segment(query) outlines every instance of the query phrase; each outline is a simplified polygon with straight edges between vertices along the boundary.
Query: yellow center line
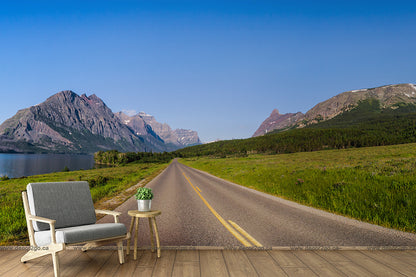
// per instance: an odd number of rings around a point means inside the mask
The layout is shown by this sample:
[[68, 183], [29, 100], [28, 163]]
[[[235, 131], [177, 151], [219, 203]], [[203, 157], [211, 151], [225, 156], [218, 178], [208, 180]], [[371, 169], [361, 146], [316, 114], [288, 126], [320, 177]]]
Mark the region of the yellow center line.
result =
[[250, 243], [236, 231], [227, 223], [227, 221], [222, 218], [212, 207], [204, 198], [192, 183], [189, 179], [184, 172], [182, 172], [184, 176], [189, 183], [203, 201], [205, 204], [218, 220], [222, 223], [225, 228], [245, 246], [248, 247], [252, 247], [252, 244]]
[[263, 245], [259, 243], [256, 239], [249, 234], [242, 228], [237, 224], [234, 222], [230, 220], [228, 220], [233, 227], [243, 235], [252, 243], [256, 246], [259, 247], [263, 247]]
[[201, 190], [198, 186], [194, 186], [199, 190], [197, 191], [201, 192]]

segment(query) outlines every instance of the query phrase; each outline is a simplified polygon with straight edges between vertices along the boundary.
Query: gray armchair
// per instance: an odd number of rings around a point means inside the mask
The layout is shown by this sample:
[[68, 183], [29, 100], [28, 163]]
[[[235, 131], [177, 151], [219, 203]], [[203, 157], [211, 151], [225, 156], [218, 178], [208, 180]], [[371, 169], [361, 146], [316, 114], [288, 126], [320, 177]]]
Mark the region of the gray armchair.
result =
[[[84, 244], [81, 250], [85, 251], [90, 248], [112, 243], [116, 243], [118, 247], [119, 260], [120, 264], [124, 264], [123, 240], [127, 239], [131, 236], [127, 231], [125, 225], [119, 222], [118, 217], [120, 213], [112, 211], [95, 210], [94, 208], [88, 183], [84, 181], [72, 182], [31, 183], [27, 185], [27, 191], [22, 192], [24, 206], [30, 242], [30, 250], [21, 258], [21, 262], [25, 262], [29, 260], [50, 254], [52, 255], [55, 277], [59, 276], [59, 262], [57, 253], [63, 250], [69, 245], [75, 245]], [[96, 217], [95, 213], [100, 213], [109, 214], [114, 216], [115, 223], [96, 224]]]

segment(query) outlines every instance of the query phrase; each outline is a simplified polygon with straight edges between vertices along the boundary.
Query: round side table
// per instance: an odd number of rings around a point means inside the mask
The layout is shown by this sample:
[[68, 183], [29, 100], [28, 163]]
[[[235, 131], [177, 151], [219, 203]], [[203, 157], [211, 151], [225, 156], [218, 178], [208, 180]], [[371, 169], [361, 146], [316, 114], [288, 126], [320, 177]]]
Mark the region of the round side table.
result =
[[[128, 215], [132, 217], [131, 221], [130, 230], [131, 237], [135, 235], [134, 242], [134, 260], [138, 259], [137, 258], [137, 250], [138, 236], [139, 218], [149, 218], [149, 226], [151, 242], [151, 251], [154, 252], [155, 245], [154, 247], [153, 229], [154, 229], [155, 234], [156, 238], [157, 250], [157, 257], [160, 258], [160, 244], [158, 231], [156, 223], [156, 216], [160, 215], [162, 211], [156, 210], [152, 210], [147, 212], [143, 212], [136, 210], [128, 210]], [[129, 255], [130, 251], [130, 244], [131, 238], [127, 240], [127, 249], [126, 254]], [[135, 225], [135, 230], [135, 234], [132, 233], [133, 225]], [[134, 223], [135, 220], [135, 224]]]

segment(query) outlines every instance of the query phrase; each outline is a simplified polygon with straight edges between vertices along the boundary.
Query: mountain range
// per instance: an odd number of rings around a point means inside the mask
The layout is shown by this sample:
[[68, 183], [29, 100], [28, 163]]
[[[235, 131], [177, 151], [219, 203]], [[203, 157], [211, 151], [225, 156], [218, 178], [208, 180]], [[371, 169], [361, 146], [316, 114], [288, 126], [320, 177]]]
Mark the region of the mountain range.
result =
[[48, 98], [45, 102], [19, 111], [12, 117], [0, 125], [0, 152], [47, 153], [91, 153], [101, 150], [110, 150], [114, 149], [125, 152], [129, 151], [154, 152], [170, 151], [184, 147], [201, 143], [197, 132], [183, 129], [173, 130], [166, 124], [159, 123], [151, 116], [141, 113], [131, 117], [121, 113], [114, 114], [101, 99], [94, 94], [90, 96], [84, 94], [80, 96], [72, 91], [68, 90], [58, 93]]
[[[21, 153], [91, 153], [102, 150], [116, 150], [124, 152], [156, 152], [171, 151], [201, 143], [196, 131], [181, 129], [172, 130], [169, 125], [157, 122], [154, 117], [143, 112], [130, 116], [122, 112], [113, 113], [101, 99], [94, 94], [89, 96], [85, 94], [80, 96], [69, 90], [60, 92], [50, 97], [42, 103], [19, 111], [0, 125], [0, 152]], [[328, 122], [335, 120], [346, 126], [355, 120], [353, 111], [358, 107], [362, 108], [369, 107], [375, 111], [405, 111], [406, 105], [416, 105], [416, 86], [412, 84], [396, 84], [367, 89], [354, 90], [341, 93], [316, 105], [304, 114], [300, 112], [281, 114], [277, 109], [273, 110], [270, 116], [262, 123], [252, 137], [258, 137], [268, 133], [274, 133], [292, 129], [300, 129]], [[375, 120], [379, 116], [377, 112], [370, 116]], [[368, 106], [365, 101], [370, 101]]]
[[379, 102], [382, 109], [388, 108], [395, 109], [398, 104], [416, 104], [416, 86], [413, 84], [398, 84], [396, 85], [390, 85], [373, 88], [348, 91], [339, 94], [331, 98], [316, 105], [304, 114], [300, 112], [292, 113], [280, 114], [277, 109], [273, 110], [269, 117], [263, 122], [253, 135], [253, 137], [261, 136], [268, 133], [282, 131], [297, 128], [301, 128], [313, 124], [329, 120], [345, 112], [350, 111], [356, 107], [360, 102], [371, 99], [375, 99]]

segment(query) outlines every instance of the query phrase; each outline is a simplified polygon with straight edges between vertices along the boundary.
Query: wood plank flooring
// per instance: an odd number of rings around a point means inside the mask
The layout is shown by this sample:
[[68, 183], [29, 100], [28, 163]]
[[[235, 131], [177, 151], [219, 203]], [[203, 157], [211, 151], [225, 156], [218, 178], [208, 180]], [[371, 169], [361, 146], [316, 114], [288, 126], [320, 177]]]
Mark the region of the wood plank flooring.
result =
[[[161, 258], [157, 258], [156, 254], [146, 250], [139, 250], [137, 260], [133, 260], [133, 255], [126, 256], [126, 263], [121, 266], [118, 262], [117, 250], [92, 250], [85, 252], [73, 250], [64, 251], [59, 254], [61, 272], [61, 276], [157, 276], [202, 276], [311, 276], [416, 276], [416, 250], [276, 250], [211, 250], [162, 250]], [[2, 250], [0, 254], [0, 276], [40, 276], [44, 277], [53, 276], [52, 260], [50, 255], [22, 264], [19, 259], [25, 254], [26, 250]]]

